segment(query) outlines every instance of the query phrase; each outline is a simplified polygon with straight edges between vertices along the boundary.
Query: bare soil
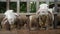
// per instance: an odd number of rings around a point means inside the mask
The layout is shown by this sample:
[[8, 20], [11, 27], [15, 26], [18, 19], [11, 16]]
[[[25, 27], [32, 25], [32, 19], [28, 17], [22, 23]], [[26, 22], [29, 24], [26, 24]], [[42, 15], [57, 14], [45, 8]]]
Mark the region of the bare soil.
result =
[[32, 30], [34, 31], [26, 29], [20, 29], [22, 30], [18, 30], [6, 31], [0, 31], [0, 34], [60, 34], [60, 29], [56, 29], [46, 30]]

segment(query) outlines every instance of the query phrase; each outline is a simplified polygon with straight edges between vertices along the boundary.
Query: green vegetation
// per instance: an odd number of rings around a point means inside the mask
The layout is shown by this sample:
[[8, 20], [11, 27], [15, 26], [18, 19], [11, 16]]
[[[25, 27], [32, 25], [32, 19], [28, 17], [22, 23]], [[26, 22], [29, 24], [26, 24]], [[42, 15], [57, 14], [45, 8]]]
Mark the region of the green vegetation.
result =
[[[27, 2], [20, 2], [20, 12], [22, 13], [26, 13], [27, 11]], [[6, 10], [6, 2], [0, 2], [0, 13], [4, 13]], [[30, 12], [32, 13], [36, 12], [36, 2], [30, 2]], [[15, 2], [10, 2], [10, 9], [13, 9], [15, 13], [16, 11], [17, 13], [17, 3]], [[39, 4], [44, 3], [46, 2], [39, 2]], [[50, 2], [50, 4], [53, 4], [53, 2]]]
[[27, 11], [27, 3], [25, 2], [20, 2], [20, 12], [22, 13], [26, 13]]
[[14, 10], [14, 12], [17, 12], [17, 3], [15, 2], [10, 2], [10, 9]]
[[31, 2], [30, 5], [30, 10], [31, 8], [30, 12], [32, 13], [36, 12], [36, 2]]
[[6, 2], [0, 2], [0, 13], [4, 13], [6, 10]]

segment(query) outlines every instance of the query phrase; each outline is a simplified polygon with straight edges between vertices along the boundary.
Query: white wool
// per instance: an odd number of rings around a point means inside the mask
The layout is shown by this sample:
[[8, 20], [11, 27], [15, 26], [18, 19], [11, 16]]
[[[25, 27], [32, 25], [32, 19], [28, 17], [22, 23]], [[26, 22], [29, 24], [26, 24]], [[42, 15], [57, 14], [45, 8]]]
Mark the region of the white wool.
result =
[[48, 5], [46, 4], [41, 4], [39, 10], [35, 13], [40, 15], [44, 15], [48, 14], [48, 11], [51, 13], [53, 21], [54, 19], [54, 17], [53, 12], [54, 8], [52, 9], [48, 8]]
[[45, 10], [48, 9], [48, 5], [46, 4], [41, 4], [40, 7], [41, 10]]
[[46, 11], [48, 9], [48, 5], [46, 4], [41, 4], [40, 7], [41, 12], [42, 11]]
[[13, 13], [17, 16], [19, 16], [19, 14], [15, 13]]
[[6, 20], [4, 21], [2, 21], [1, 24], [4, 24], [8, 21]]
[[44, 4], [40, 4], [40, 8], [42, 6], [48, 6], [48, 4], [42, 3]]
[[55, 9], [50, 8], [50, 9], [47, 10], [52, 14], [52, 18], [54, 21], [54, 17], [53, 10]]
[[48, 5], [46, 4], [41, 4], [39, 10], [38, 9], [37, 14], [39, 12], [40, 15], [47, 14], [48, 14]]
[[50, 11], [52, 14], [53, 9], [51, 8], [47, 10]]
[[12, 21], [14, 21], [14, 20], [16, 17], [14, 13], [13, 14], [13, 10], [7, 10], [4, 14], [8, 20], [11, 25]]
[[32, 16], [29, 17], [30, 21], [32, 20]]

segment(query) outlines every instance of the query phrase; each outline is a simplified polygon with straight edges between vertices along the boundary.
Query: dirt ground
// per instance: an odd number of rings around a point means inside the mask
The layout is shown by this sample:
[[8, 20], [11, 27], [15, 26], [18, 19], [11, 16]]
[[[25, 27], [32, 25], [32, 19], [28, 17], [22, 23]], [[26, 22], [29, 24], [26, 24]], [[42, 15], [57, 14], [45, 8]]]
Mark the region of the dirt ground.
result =
[[17, 30], [9, 31], [0, 31], [0, 34], [60, 34], [60, 29], [56, 29], [48, 30], [39, 30], [29, 31], [28, 29], [24, 29], [24, 31], [22, 28], [21, 30]]

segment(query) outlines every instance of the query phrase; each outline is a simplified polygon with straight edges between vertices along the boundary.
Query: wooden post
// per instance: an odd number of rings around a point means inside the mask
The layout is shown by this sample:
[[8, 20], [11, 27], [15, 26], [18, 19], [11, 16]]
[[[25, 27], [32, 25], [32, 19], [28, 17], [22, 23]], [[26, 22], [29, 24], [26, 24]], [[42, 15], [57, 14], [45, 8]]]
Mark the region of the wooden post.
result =
[[30, 13], [30, 0], [27, 0], [27, 13]]
[[21, 12], [20, 11], [20, 0], [17, 0], [17, 13]]
[[36, 12], [39, 8], [39, 0], [36, 0]]
[[6, 6], [6, 10], [9, 10], [9, 4], [10, 0], [6, 0], [7, 4]]
[[53, 26], [55, 30], [57, 27], [57, 1], [59, 0], [54, 0], [55, 7], [54, 10], [55, 8], [54, 20]]

